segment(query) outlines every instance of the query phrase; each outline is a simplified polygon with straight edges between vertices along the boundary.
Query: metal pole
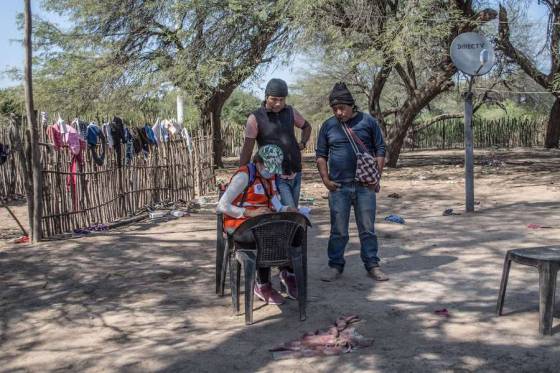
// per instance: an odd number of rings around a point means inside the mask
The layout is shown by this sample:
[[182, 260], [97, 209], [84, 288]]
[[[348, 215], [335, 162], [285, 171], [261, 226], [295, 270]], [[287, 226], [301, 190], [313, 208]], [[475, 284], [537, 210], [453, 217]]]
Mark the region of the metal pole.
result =
[[468, 91], [464, 93], [465, 102], [464, 125], [465, 158], [465, 200], [466, 212], [474, 212], [474, 166], [473, 143], [473, 138], [472, 115], [473, 115], [472, 94], [471, 90], [474, 77], [471, 77]]

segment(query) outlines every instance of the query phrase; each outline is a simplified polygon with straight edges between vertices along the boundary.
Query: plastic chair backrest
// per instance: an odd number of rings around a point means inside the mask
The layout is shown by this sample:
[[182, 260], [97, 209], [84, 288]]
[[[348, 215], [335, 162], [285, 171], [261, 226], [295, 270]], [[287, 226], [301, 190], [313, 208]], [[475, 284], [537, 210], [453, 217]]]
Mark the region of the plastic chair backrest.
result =
[[256, 243], [257, 251], [257, 267], [263, 267], [274, 266], [283, 264], [289, 261], [288, 250], [291, 246], [298, 246], [302, 243], [308, 226], [312, 225], [304, 215], [293, 212], [279, 213], [265, 214], [249, 219], [239, 226], [234, 233], [234, 240], [248, 230], [250, 230]]

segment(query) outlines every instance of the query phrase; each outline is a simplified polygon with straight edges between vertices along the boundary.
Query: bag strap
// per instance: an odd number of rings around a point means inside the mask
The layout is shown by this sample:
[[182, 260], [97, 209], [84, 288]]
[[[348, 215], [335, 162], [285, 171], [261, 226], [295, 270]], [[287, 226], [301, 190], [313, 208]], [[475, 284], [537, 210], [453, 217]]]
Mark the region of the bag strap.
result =
[[358, 144], [361, 145], [364, 151], [364, 152], [369, 153], [369, 151], [365, 145], [362, 141], [352, 130], [352, 129], [347, 127], [347, 129], [348, 131]]
[[242, 207], [245, 201], [246, 201], [248, 190], [253, 184], [256, 178], [256, 167], [254, 163], [249, 163], [247, 164], [249, 180], [248, 183], [243, 192], [242, 197], [239, 203], [239, 207]]
[[356, 155], [362, 154], [360, 153], [356, 143], [350, 133], [350, 129], [342, 122], [339, 122], [342, 127], [343, 131], [348, 139], [352, 147], [352, 148]]

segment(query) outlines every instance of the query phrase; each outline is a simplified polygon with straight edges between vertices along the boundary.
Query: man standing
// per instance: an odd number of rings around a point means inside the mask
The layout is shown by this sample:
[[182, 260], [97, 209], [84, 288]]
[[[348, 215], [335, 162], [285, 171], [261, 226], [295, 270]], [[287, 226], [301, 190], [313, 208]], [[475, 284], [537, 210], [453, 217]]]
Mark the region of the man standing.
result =
[[[311, 134], [311, 126], [295, 109], [285, 103], [288, 95], [288, 87], [285, 81], [280, 79], [271, 79], [267, 84], [265, 91], [265, 100], [260, 108], [249, 115], [245, 130], [245, 139], [240, 158], [240, 166], [246, 165], [250, 161], [256, 139], [259, 148], [271, 144], [277, 145], [283, 150], [284, 158], [282, 165], [283, 170], [278, 187], [282, 205], [298, 208], [301, 183], [301, 151], [305, 148]], [[298, 144], [295, 134], [295, 127], [302, 129], [301, 140]]]
[[385, 146], [382, 134], [376, 120], [368, 114], [357, 110], [353, 96], [342, 81], [334, 86], [329, 96], [329, 102], [334, 115], [322, 124], [318, 137], [316, 152], [316, 160], [319, 172], [324, 184], [329, 191], [329, 201], [331, 228], [328, 246], [329, 268], [321, 279], [325, 281], [334, 281], [341, 276], [345, 266], [344, 251], [349, 238], [348, 232], [350, 211], [353, 205], [361, 247], [361, 258], [369, 277], [379, 281], [389, 280], [379, 267], [378, 242], [374, 227], [376, 211], [376, 186], [366, 185], [355, 180], [357, 158], [343, 127], [345, 125], [360, 139], [370, 153], [376, 157], [380, 174], [384, 166]]

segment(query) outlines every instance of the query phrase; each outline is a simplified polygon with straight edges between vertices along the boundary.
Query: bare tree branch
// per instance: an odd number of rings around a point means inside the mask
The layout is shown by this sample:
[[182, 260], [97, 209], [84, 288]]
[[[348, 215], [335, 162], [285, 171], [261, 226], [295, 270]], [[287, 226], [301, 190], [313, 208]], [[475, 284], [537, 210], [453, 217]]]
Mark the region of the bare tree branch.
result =
[[499, 10], [499, 31], [498, 46], [501, 51], [510, 58], [519, 64], [523, 71], [544, 88], [549, 89], [552, 78], [556, 71], [551, 71], [551, 75], [547, 75], [541, 72], [533, 62], [522, 52], [518, 49], [514, 47], [510, 40], [510, 36], [509, 23], [506, 9], [500, 5]]

